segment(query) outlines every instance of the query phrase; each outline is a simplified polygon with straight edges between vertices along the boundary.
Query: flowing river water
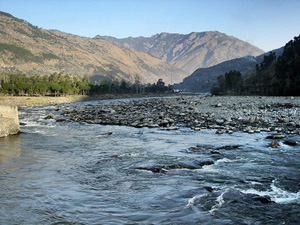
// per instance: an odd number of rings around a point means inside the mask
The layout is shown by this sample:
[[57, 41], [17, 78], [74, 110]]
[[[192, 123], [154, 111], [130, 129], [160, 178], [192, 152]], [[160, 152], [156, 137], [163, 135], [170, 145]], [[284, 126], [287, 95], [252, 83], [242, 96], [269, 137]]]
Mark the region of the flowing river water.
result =
[[[158, 129], [138, 128], [123, 126], [107, 126], [92, 124], [80, 124], [76, 122], [57, 122], [53, 119], [45, 120], [45, 116], [55, 110], [58, 106], [45, 106], [25, 109], [20, 109], [21, 134], [0, 139], [0, 224], [209, 224], [300, 224], [300, 147], [284, 145], [274, 149], [266, 147], [271, 141], [266, 139], [267, 133], [248, 134], [240, 133], [217, 135], [214, 130], [195, 131], [183, 127], [175, 131], [167, 131]], [[176, 168], [157, 173], [140, 168], [150, 168], [169, 165], [193, 165], [205, 161], [214, 161], [212, 165], [204, 165], [199, 168]], [[110, 100], [64, 105], [70, 107], [81, 107], [86, 104], [105, 104], [119, 100]], [[272, 202], [264, 203], [255, 200], [250, 194], [268, 195]], [[217, 150], [220, 146], [239, 145], [238, 149]], [[300, 136], [291, 136], [295, 140], [300, 142]], [[55, 111], [55, 115], [60, 115], [61, 111]], [[112, 131], [111, 135], [105, 134]]]

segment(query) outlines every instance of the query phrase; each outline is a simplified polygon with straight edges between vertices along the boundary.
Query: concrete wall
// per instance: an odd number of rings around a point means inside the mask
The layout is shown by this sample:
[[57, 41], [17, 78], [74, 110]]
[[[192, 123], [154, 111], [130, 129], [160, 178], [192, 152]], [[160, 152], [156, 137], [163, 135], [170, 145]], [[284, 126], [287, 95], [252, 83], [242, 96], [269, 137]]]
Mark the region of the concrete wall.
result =
[[19, 122], [18, 112], [18, 108], [15, 106], [4, 106], [0, 105], [0, 137], [4, 137], [9, 135], [16, 134], [20, 131]]

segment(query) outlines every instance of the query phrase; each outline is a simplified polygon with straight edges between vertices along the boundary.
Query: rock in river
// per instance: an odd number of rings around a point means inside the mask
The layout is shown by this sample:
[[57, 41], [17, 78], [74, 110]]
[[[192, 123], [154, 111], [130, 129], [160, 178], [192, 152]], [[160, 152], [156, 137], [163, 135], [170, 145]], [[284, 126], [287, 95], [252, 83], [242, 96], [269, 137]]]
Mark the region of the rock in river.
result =
[[281, 134], [274, 134], [267, 136], [266, 139], [283, 139], [285, 136]]
[[216, 121], [217, 125], [222, 125], [224, 122], [224, 120], [222, 119], [217, 119]]
[[223, 194], [223, 200], [226, 202], [246, 202], [254, 204], [255, 202], [259, 202], [263, 204], [272, 203], [274, 203], [273, 202], [270, 197], [266, 195], [262, 196], [256, 194], [250, 193], [244, 193], [235, 189], [232, 188], [228, 190]]
[[222, 146], [215, 149], [219, 150], [229, 150], [238, 149], [242, 146], [240, 145], [225, 145], [227, 146]]
[[276, 141], [271, 142], [268, 146], [269, 147], [273, 148], [277, 148], [281, 145]]
[[53, 113], [49, 113], [45, 118], [46, 119], [54, 119], [54, 114]]
[[297, 145], [297, 142], [293, 140], [289, 139], [287, 141], [286, 139], [283, 143], [287, 145], [293, 146]]

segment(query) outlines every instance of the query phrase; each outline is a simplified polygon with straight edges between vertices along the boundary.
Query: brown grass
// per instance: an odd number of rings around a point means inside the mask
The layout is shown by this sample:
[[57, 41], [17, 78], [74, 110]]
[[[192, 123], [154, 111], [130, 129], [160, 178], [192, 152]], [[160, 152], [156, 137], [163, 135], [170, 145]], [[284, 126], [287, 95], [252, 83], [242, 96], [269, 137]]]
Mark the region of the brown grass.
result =
[[1, 96], [0, 94], [0, 105], [8, 105], [22, 107], [31, 107], [44, 105], [59, 104], [76, 102], [87, 101], [97, 100], [112, 99], [133, 98], [142, 97], [147, 97], [170, 96], [175, 94], [169, 93], [165, 93], [163, 94], [138, 94], [140, 95], [132, 94], [119, 94], [115, 95], [111, 94], [107, 94], [95, 96], [77, 95], [70, 96], [54, 97], [42, 96], [38, 97], [18, 96]]
[[29, 107], [43, 105], [55, 104], [68, 103], [86, 100], [90, 97], [86, 96], [73, 96], [53, 97], [45, 97], [47, 96], [39, 97], [35, 97], [17, 96], [0, 96], [0, 105], [11, 105], [16, 106]]

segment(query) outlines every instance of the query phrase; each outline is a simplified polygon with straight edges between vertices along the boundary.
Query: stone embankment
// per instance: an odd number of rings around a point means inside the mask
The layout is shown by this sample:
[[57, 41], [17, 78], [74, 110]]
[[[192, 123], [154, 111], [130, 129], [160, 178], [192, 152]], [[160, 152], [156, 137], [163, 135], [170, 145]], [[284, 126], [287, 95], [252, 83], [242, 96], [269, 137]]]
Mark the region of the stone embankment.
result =
[[16, 134], [19, 133], [20, 129], [19, 125], [18, 108], [15, 106], [6, 106], [0, 105], [0, 137], [4, 137], [10, 135]]
[[186, 126], [195, 130], [208, 129], [216, 129], [219, 134], [226, 133], [230, 134], [237, 131], [247, 132], [248, 133], [277, 131], [288, 134], [300, 134], [300, 98], [288, 97], [213, 97], [188, 96], [178, 97], [142, 100], [126, 102], [122, 102], [106, 105], [89, 105], [83, 108], [78, 108], [66, 110], [63, 114], [74, 121], [96, 124], [113, 125], [126, 125], [141, 128], [141, 127], [158, 128], [169, 130], [174, 130], [178, 129], [182, 126]]

